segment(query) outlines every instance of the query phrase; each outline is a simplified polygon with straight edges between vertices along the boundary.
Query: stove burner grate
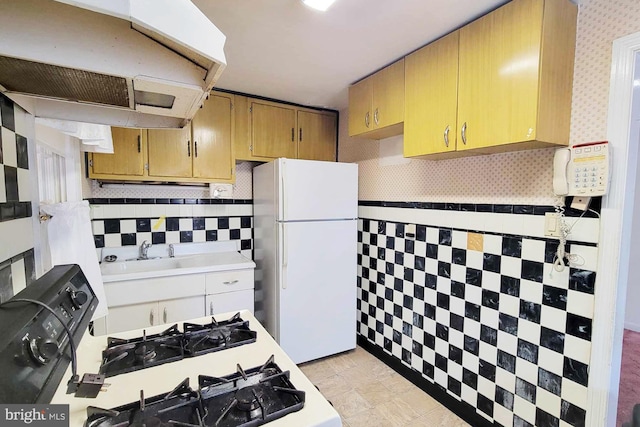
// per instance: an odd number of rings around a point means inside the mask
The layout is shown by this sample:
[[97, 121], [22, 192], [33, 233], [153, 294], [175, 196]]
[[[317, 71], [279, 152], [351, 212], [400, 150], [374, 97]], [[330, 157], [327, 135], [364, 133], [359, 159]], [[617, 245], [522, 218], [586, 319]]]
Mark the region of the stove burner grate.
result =
[[180, 426], [255, 427], [285, 416], [304, 408], [305, 392], [295, 389], [289, 378], [289, 371], [282, 371], [271, 356], [263, 366], [250, 369], [245, 372], [238, 364], [236, 373], [221, 378], [205, 376], [199, 376], [199, 387], [197, 391], [190, 389], [188, 377], [167, 395], [160, 395], [145, 399], [142, 390], [139, 401], [112, 409], [103, 409], [92, 407], [87, 408], [87, 427], [102, 427], [131, 425]]
[[249, 322], [242, 319], [239, 312], [227, 320], [218, 322], [213, 316], [210, 323], [202, 325], [184, 322], [183, 327], [184, 332], [180, 332], [177, 323], [160, 333], [147, 336], [145, 330], [142, 337], [127, 339], [109, 337], [107, 348], [103, 352], [103, 361], [100, 368], [100, 373], [109, 377], [183, 359], [255, 342], [258, 334], [249, 328]]

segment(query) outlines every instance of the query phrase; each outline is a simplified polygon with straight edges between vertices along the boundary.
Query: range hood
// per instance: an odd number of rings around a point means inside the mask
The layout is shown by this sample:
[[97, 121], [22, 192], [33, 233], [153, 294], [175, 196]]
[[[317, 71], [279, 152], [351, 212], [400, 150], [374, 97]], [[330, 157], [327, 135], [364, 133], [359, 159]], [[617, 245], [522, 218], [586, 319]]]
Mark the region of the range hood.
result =
[[0, 0], [0, 90], [26, 110], [37, 117], [129, 127], [152, 128], [176, 128], [185, 126], [196, 113], [226, 65], [223, 48], [226, 38], [190, 0]]

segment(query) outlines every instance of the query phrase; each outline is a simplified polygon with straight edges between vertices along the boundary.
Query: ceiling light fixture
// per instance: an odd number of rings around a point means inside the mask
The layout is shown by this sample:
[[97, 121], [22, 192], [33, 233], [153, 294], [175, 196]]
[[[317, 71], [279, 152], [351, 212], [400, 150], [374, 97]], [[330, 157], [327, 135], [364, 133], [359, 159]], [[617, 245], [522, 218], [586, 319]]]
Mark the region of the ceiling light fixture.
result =
[[334, 0], [302, 0], [303, 3], [308, 6], [314, 9], [321, 11], [325, 11], [336, 1]]

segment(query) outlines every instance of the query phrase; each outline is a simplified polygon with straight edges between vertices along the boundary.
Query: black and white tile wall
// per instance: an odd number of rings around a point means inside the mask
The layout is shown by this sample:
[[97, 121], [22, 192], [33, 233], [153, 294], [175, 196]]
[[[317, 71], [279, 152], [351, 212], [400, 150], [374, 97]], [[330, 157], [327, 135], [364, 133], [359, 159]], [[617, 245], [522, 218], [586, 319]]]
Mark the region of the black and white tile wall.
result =
[[[583, 426], [585, 422], [597, 254], [597, 219], [581, 219], [575, 233], [582, 242], [570, 241], [569, 252], [576, 255], [575, 265], [556, 272], [553, 265], [557, 241], [542, 237], [544, 216], [410, 209], [361, 206], [358, 237], [358, 333], [360, 342], [393, 361], [429, 391], [449, 402], [451, 408], [476, 425], [529, 426]], [[505, 229], [520, 230], [519, 234], [505, 233]]]
[[30, 283], [35, 277], [35, 268], [33, 246], [33, 234], [31, 222], [32, 212], [30, 166], [34, 159], [30, 159], [28, 135], [32, 134], [29, 129], [30, 123], [27, 119], [27, 113], [0, 93], [0, 240], [0, 302], [6, 301]]
[[252, 259], [252, 207], [251, 200], [169, 199], [90, 199], [93, 231], [96, 248], [127, 246], [138, 246], [145, 240], [154, 244], [162, 244], [236, 240], [240, 242], [241, 253]]

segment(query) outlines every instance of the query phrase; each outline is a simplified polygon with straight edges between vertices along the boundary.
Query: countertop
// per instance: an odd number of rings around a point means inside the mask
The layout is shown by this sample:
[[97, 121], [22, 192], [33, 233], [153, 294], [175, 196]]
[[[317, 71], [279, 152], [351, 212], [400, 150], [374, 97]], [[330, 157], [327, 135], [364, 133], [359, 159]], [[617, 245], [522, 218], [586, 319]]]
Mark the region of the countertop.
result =
[[[192, 387], [197, 384], [198, 374], [213, 376], [225, 376], [236, 372], [236, 364], [240, 364], [245, 370], [263, 365], [272, 354], [281, 369], [290, 371], [290, 379], [295, 388], [306, 391], [306, 399], [303, 409], [266, 424], [270, 427], [302, 427], [306, 426], [329, 427], [341, 427], [342, 423], [336, 411], [277, 344], [250, 312], [240, 311], [242, 318], [249, 321], [251, 329], [257, 332], [257, 342], [229, 349], [108, 378], [104, 382], [110, 384], [106, 391], [101, 392], [96, 399], [78, 398], [66, 394], [66, 382], [71, 376], [71, 366], [67, 371], [51, 402], [55, 404], [70, 404], [70, 427], [81, 427], [86, 419], [86, 406], [95, 406], [103, 408], [111, 408], [139, 400], [141, 388], [147, 397], [169, 392], [188, 376]], [[78, 372], [81, 378], [83, 373], [97, 373], [101, 362], [101, 351], [106, 347], [107, 337], [92, 337], [87, 332], [78, 347]], [[141, 335], [141, 330], [119, 333], [113, 335], [122, 338], [133, 338]], [[160, 332], [171, 325], [161, 325], [145, 329], [148, 335]], [[188, 320], [195, 323], [207, 323], [211, 321], [211, 316]], [[229, 319], [234, 313], [228, 313], [215, 316], [217, 320]]]

